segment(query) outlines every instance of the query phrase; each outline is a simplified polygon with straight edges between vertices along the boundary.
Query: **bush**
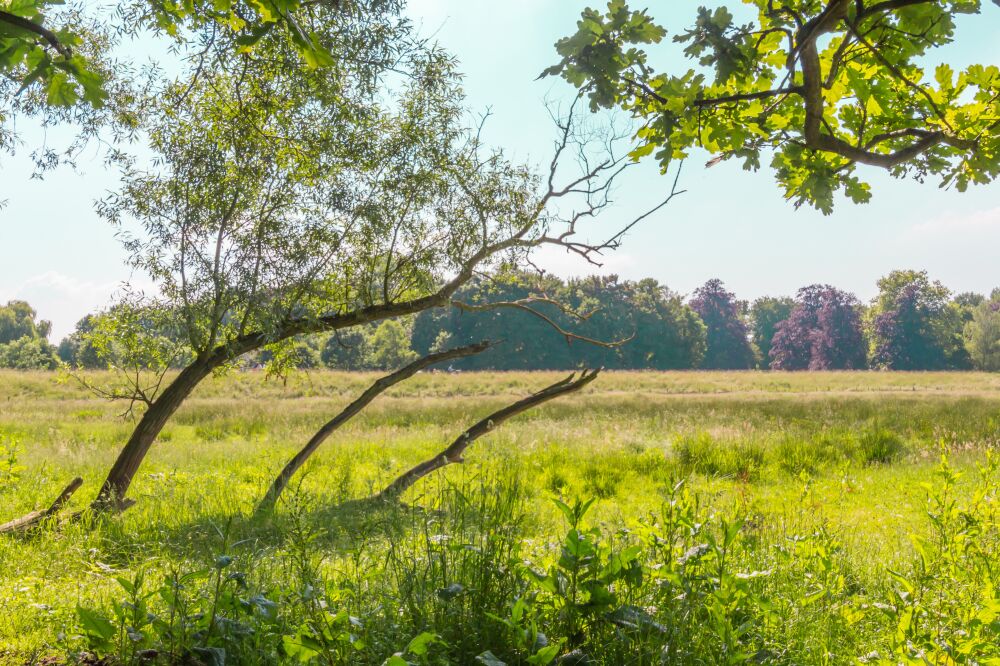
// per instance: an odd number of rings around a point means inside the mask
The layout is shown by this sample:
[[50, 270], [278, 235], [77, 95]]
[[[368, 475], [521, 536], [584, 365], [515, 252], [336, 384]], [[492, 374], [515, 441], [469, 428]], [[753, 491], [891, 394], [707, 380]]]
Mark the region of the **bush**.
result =
[[849, 453], [844, 447], [844, 438], [826, 433], [810, 439], [793, 435], [786, 435], [775, 444], [773, 454], [780, 468], [793, 475], [798, 475], [804, 472], [810, 474], [814, 473], [824, 466], [847, 457]]
[[56, 353], [56, 349], [43, 338], [34, 338], [26, 336], [5, 344], [0, 344], [0, 367], [24, 370], [35, 370], [39, 369], [48, 370], [55, 369], [59, 364], [59, 359]]
[[902, 456], [905, 450], [904, 442], [894, 433], [886, 429], [873, 429], [862, 433], [857, 439], [857, 458], [866, 464], [889, 464]]

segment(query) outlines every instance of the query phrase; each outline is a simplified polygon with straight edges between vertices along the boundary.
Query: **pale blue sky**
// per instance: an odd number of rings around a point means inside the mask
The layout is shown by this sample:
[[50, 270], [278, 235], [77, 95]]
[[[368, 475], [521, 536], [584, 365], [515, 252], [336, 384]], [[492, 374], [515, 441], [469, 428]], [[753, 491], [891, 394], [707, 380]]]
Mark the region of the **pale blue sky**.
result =
[[[747, 174], [735, 162], [706, 169], [700, 156], [688, 161], [680, 185], [688, 191], [630, 234], [621, 250], [607, 259], [604, 270], [630, 278], [653, 277], [685, 294], [710, 278], [719, 277], [742, 298], [793, 293], [798, 287], [815, 282], [829, 282], [867, 299], [874, 295], [876, 278], [895, 268], [925, 269], [956, 291], [987, 291], [1000, 284], [1000, 182], [961, 193], [939, 190], [935, 185], [891, 180], [874, 169], [866, 171], [875, 192], [872, 204], [858, 207], [842, 200], [830, 218], [785, 203], [768, 170]], [[0, 213], [0, 303], [14, 297], [27, 299], [54, 324], [54, 341], [69, 332], [78, 318], [107, 303], [117, 284], [129, 277], [114, 231], [94, 214], [93, 201], [116, 186], [114, 174], [104, 171], [93, 150], [80, 164], [80, 172], [63, 169], [41, 181], [30, 181], [26, 149], [20, 158], [2, 158], [0, 199], [9, 203]], [[543, 100], [566, 98], [567, 86], [555, 80], [534, 81], [539, 72], [555, 60], [552, 42], [573, 30], [577, 16], [587, 2], [512, 0], [501, 5], [470, 0], [415, 0], [409, 10], [425, 34], [432, 34], [461, 60], [472, 110], [493, 109], [486, 138], [534, 164], [547, 160], [553, 130]], [[939, 57], [956, 62], [1000, 63], [1000, 44], [995, 38], [1000, 9], [987, 2], [982, 15], [963, 18], [958, 33], [961, 41]], [[618, 191], [615, 206], [599, 223], [610, 230], [665, 194], [671, 185], [652, 168], [639, 168]], [[650, 12], [673, 33], [689, 24], [698, 2], [650, 2]], [[564, 277], [594, 272], [587, 264], [558, 253], [543, 256], [542, 264]], [[654, 64], [660, 69], [687, 67], [669, 45], [655, 53]], [[37, 130], [27, 127], [23, 133], [30, 142], [42, 138]]]

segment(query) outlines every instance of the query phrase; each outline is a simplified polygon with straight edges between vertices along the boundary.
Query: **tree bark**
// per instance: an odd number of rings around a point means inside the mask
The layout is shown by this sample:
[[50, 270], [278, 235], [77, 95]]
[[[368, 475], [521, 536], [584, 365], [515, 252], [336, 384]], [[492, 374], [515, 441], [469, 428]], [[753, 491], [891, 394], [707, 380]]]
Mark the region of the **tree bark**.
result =
[[92, 505], [94, 511], [121, 510], [126, 507], [125, 496], [142, 462], [164, 425], [201, 381], [223, 362], [211, 360], [197, 360], [183, 370], [157, 399], [150, 404], [118, 456]]
[[388, 500], [395, 499], [420, 479], [434, 471], [450, 464], [464, 462], [463, 455], [467, 447], [475, 440], [488, 433], [508, 419], [553, 399], [579, 390], [594, 380], [601, 371], [597, 370], [586, 370], [578, 377], [574, 374], [536, 393], [491, 414], [467, 430], [436, 456], [415, 466], [390, 483], [377, 497]]
[[427, 355], [386, 376], [381, 377], [343, 410], [316, 432], [303, 448], [288, 462], [275, 479], [264, 497], [255, 509], [255, 514], [259, 515], [272, 511], [278, 499], [292, 477], [331, 434], [367, 406], [382, 393], [394, 385], [411, 377], [421, 370], [444, 361], [470, 356], [487, 350], [492, 345], [487, 340], [478, 343]]

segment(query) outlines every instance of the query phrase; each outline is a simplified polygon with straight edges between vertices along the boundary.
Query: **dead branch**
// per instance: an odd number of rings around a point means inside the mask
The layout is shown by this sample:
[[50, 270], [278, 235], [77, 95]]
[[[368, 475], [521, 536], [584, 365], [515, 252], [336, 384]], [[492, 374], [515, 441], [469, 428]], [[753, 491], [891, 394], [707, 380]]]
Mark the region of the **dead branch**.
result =
[[430, 354], [415, 361], [392, 373], [378, 379], [361, 395], [315, 433], [307, 443], [286, 465], [275, 479], [268, 491], [255, 510], [255, 514], [260, 515], [272, 511], [280, 496], [292, 477], [305, 463], [308, 459], [332, 433], [357, 414], [382, 393], [394, 385], [411, 377], [421, 370], [444, 361], [467, 357], [484, 352], [492, 346], [491, 342], [484, 341], [474, 344]]
[[48, 509], [32, 512], [21, 517], [0, 525], [0, 534], [27, 531], [36, 526], [46, 519], [56, 514], [70, 498], [83, 484], [83, 478], [77, 477], [71, 481], [52, 503]]
[[508, 419], [558, 397], [578, 391], [594, 380], [600, 374], [600, 369], [583, 371], [578, 378], [575, 373], [544, 389], [489, 415], [464, 432], [445, 449], [434, 457], [415, 466], [390, 483], [377, 497], [382, 499], [391, 500], [396, 498], [420, 479], [434, 471], [450, 464], [464, 462], [463, 453], [472, 442], [490, 432]]
[[565, 338], [568, 343], [575, 340], [606, 348], [617, 348], [633, 339], [634, 334], [628, 338], [615, 341], [604, 341], [577, 334], [564, 328], [547, 315], [530, 306], [539, 303], [554, 305], [562, 311], [567, 312], [566, 308], [552, 299], [531, 297], [512, 301], [498, 301], [480, 304], [472, 304], [453, 299], [452, 304], [460, 310], [471, 312], [482, 312], [504, 308], [517, 309], [528, 313], [540, 319], [551, 327], [559, 334]]

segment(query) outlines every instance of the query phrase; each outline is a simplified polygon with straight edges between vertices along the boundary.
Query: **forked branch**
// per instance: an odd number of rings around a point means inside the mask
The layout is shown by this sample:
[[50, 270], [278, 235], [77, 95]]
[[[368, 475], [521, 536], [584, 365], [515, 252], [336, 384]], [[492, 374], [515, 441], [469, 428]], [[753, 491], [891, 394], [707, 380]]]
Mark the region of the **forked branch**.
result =
[[418, 372], [431, 366], [446, 361], [470, 356], [484, 352], [493, 345], [488, 340], [477, 343], [430, 354], [419, 359], [390, 374], [380, 378], [338, 414], [315, 433], [307, 443], [286, 465], [275, 479], [268, 491], [256, 508], [256, 514], [260, 515], [271, 511], [292, 477], [330, 435], [362, 410], [381, 394], [393, 386], [411, 377]]
[[464, 452], [471, 443], [490, 432], [505, 421], [513, 417], [556, 398], [578, 391], [593, 381], [600, 374], [600, 369], [585, 370], [578, 376], [574, 373], [542, 390], [497, 411], [484, 418], [463, 433], [446, 448], [434, 457], [415, 466], [390, 483], [377, 497], [387, 500], [395, 499], [419, 480], [436, 470], [453, 463], [460, 463], [464, 461]]

